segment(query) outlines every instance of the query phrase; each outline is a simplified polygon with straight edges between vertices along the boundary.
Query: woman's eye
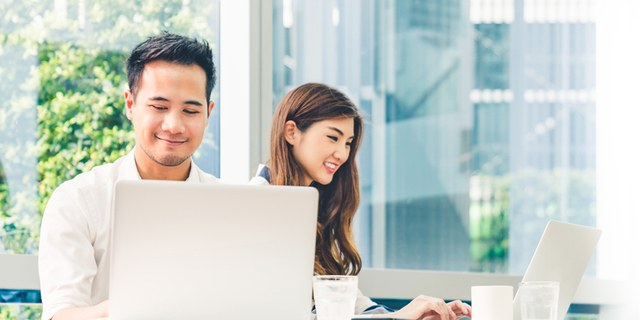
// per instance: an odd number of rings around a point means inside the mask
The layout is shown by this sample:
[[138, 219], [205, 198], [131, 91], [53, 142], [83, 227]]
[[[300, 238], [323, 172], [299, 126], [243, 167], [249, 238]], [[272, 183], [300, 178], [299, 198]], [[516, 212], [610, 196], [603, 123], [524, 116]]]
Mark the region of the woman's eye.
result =
[[338, 137], [334, 136], [327, 136], [327, 137], [335, 142], [339, 141], [338, 140]]
[[150, 106], [154, 108], [154, 109], [162, 111], [162, 110], [166, 110], [167, 108], [165, 107], [153, 105]]
[[353, 146], [352, 145], [352, 142], [348, 142], [345, 144], [349, 147]]

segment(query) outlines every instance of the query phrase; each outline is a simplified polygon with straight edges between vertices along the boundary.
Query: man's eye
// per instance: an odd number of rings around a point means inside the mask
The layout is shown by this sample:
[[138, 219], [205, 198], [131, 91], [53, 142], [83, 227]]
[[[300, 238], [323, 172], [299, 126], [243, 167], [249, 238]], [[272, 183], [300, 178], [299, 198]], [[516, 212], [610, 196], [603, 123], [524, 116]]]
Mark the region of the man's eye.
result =
[[165, 107], [153, 105], [150, 106], [157, 110], [162, 111], [168, 109]]
[[189, 110], [185, 109], [184, 112], [188, 114], [198, 114], [199, 112], [200, 111]]
[[339, 141], [338, 140], [338, 137], [334, 136], [327, 136], [327, 137], [335, 142]]

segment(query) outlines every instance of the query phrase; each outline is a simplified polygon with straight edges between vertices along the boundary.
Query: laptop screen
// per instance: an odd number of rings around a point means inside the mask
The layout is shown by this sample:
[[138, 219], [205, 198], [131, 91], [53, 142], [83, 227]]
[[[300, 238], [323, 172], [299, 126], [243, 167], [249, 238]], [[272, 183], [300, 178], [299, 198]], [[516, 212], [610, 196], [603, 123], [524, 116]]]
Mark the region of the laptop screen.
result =
[[[589, 227], [552, 220], [547, 225], [539, 242], [522, 281], [558, 281], [560, 285], [558, 307], [558, 319], [564, 319], [580, 282], [601, 235], [601, 230]], [[517, 292], [514, 301], [514, 320], [521, 320], [519, 296]]]
[[314, 188], [262, 186], [211, 185], [161, 181], [120, 182], [116, 185], [111, 240], [110, 319], [172, 319], [181, 318], [232, 319], [237, 317], [240, 309], [244, 319], [258, 319], [267, 314], [279, 315], [279, 319], [308, 319], [310, 315], [318, 194]]

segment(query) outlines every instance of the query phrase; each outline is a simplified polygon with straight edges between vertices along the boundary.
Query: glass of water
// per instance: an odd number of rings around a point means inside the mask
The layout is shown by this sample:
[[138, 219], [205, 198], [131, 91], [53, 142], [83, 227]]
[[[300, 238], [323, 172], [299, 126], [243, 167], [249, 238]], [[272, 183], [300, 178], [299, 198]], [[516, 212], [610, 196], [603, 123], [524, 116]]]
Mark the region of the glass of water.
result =
[[314, 300], [316, 308], [317, 320], [349, 320], [353, 317], [355, 309], [355, 305], [358, 289], [356, 276], [328, 275], [314, 276], [313, 281]]
[[521, 319], [524, 320], [557, 320], [558, 312], [559, 288], [559, 283], [555, 281], [532, 281], [520, 283], [519, 293], [520, 297]]

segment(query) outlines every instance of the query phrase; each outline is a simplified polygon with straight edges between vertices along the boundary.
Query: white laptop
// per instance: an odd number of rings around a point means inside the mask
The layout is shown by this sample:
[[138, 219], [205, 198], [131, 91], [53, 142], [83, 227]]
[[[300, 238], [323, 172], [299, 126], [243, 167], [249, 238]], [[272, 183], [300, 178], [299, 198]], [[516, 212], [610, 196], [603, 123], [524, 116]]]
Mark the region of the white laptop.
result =
[[310, 315], [318, 198], [317, 189], [297, 187], [218, 185], [160, 181], [130, 181], [118, 183], [115, 188], [114, 209], [111, 238], [110, 301], [110, 320], [134, 319], [308, 319]]
[[[601, 235], [601, 230], [584, 226], [551, 220], [547, 225], [526, 271], [522, 281], [556, 281], [560, 282], [558, 313], [558, 320], [564, 319], [580, 282]], [[519, 297], [517, 291], [514, 301], [514, 320], [521, 320]]]

